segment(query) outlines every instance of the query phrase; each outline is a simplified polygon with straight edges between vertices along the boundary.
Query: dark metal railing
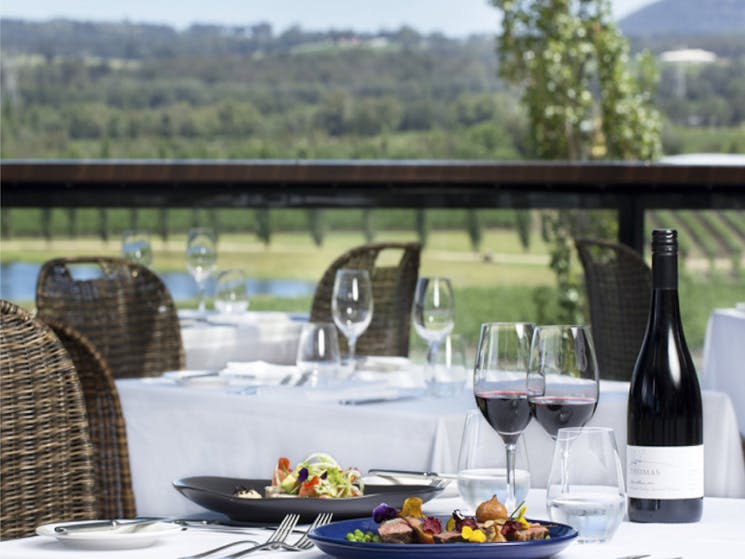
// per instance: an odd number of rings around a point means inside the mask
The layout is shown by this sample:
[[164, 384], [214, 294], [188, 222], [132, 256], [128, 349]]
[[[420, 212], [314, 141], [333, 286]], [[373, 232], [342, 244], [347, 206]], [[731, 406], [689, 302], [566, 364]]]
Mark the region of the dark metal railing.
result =
[[644, 241], [644, 211], [651, 209], [745, 209], [745, 166], [670, 165], [634, 163], [567, 163], [545, 162], [504, 163], [461, 161], [162, 161], [118, 160], [79, 161], [7, 160], [0, 162], [1, 203], [3, 207], [242, 207], [296, 208], [303, 207], [348, 208], [534, 208], [616, 209], [619, 216], [619, 240], [641, 252]]

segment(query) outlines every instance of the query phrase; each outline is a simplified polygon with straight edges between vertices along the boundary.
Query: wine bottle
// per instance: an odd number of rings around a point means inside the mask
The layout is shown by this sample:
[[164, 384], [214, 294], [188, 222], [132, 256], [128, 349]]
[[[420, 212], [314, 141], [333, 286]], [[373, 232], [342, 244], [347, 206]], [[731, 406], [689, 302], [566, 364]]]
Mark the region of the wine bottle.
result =
[[702, 404], [698, 377], [687, 347], [680, 318], [678, 291], [678, 262], [677, 231], [669, 229], [657, 229], [652, 234], [652, 262], [653, 286], [648, 324], [631, 379], [628, 403], [627, 472], [628, 515], [631, 521], [673, 523], [699, 521], [703, 512], [704, 466]]

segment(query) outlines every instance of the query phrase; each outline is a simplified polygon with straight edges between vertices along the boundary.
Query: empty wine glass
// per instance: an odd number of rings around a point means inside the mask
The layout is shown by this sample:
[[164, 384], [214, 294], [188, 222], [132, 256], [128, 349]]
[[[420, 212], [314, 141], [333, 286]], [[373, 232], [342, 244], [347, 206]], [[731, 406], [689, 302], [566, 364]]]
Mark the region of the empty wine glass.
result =
[[190, 273], [193, 277], [198, 287], [198, 311], [203, 314], [206, 309], [205, 293], [208, 280], [216, 267], [217, 256], [216, 237], [214, 231], [209, 228], [193, 228], [189, 230], [186, 251], [186, 257], [187, 267]]
[[482, 325], [474, 371], [474, 393], [476, 402], [484, 417], [505, 443], [506, 471], [506, 490], [505, 505], [509, 513], [516, 507], [515, 490], [515, 455], [518, 439], [532, 417], [528, 396], [528, 372], [531, 342], [535, 325], [531, 323], [487, 323]]
[[145, 230], [125, 230], [122, 235], [122, 257], [130, 261], [147, 267], [151, 264], [153, 254], [150, 239], [150, 233]]
[[243, 272], [237, 269], [233, 269], [223, 271], [218, 274], [216, 283], [214, 304], [216, 309], [222, 313], [235, 314], [240, 314], [246, 311], [249, 305], [246, 283], [246, 278]]
[[337, 331], [333, 324], [324, 322], [310, 322], [303, 325], [301, 332], [298, 346], [296, 363], [301, 376], [296, 383], [312, 387], [323, 387], [333, 383], [338, 374], [341, 362]]
[[349, 355], [348, 362], [351, 367], [355, 369], [355, 350], [358, 337], [368, 328], [373, 316], [373, 295], [371, 281], [367, 270], [351, 269], [340, 269], [336, 272], [332, 295], [332, 315], [334, 323], [340, 329], [347, 339]]
[[572, 325], [549, 325], [536, 328], [532, 344], [529, 379], [530, 403], [534, 416], [550, 436], [555, 439], [559, 429], [566, 427], [582, 427], [593, 415], [597, 405], [599, 392], [599, 381], [598, 368], [592, 336], [588, 327]]
[[417, 334], [428, 344], [426, 381], [432, 394], [437, 396], [435, 372], [435, 357], [439, 343], [447, 337], [454, 327], [455, 311], [454, 296], [450, 280], [443, 277], [423, 277], [418, 279], [415, 291], [412, 309], [412, 319]]

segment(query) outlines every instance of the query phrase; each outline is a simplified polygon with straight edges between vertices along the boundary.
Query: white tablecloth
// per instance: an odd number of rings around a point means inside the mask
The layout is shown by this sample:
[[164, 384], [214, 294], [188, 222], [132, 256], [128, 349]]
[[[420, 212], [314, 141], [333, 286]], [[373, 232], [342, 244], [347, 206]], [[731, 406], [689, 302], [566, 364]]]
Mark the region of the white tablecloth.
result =
[[[706, 497], [702, 521], [696, 524], [640, 524], [623, 521], [611, 541], [601, 544], [579, 544], [575, 542], [555, 558], [560, 559], [609, 559], [636, 554], [651, 554], [650, 559], [665, 559], [676, 556], [692, 559], [735, 558], [745, 557], [745, 533], [742, 529], [742, 520], [745, 516], [745, 500], [710, 498]], [[64, 559], [81, 558], [156, 559], [171, 558], [192, 554], [243, 538], [235, 535], [202, 530], [187, 530], [158, 541], [150, 548], [104, 552], [80, 551], [66, 548], [51, 538], [34, 537], [0, 542], [0, 556], [6, 559]], [[464, 509], [464, 504], [459, 498], [440, 498], [424, 505], [425, 514], [448, 515], [455, 509]], [[529, 514], [536, 518], [545, 518], [545, 490], [532, 490], [527, 500]], [[320, 559], [329, 557], [314, 548], [308, 552], [282, 554], [275, 551], [254, 553], [252, 557], [273, 557], [286, 556], [295, 559]], [[267, 530], [256, 530], [256, 540], [263, 541], [270, 534]]]
[[[269, 478], [278, 458], [283, 455], [296, 462], [317, 451], [329, 452], [344, 466], [356, 466], [364, 472], [372, 468], [456, 472], [459, 446], [466, 412], [476, 407], [470, 392], [448, 399], [421, 398], [412, 400], [359, 406], [344, 406], [298, 389], [279, 390], [262, 395], [229, 393], [224, 390], [161, 384], [139, 379], [117, 380], [126, 423], [137, 512], [144, 515], [193, 513], [202, 510], [171, 488], [172, 480], [190, 476], [205, 475], [252, 478]], [[703, 393], [705, 434], [705, 490], [707, 496], [745, 497], [745, 468], [735, 416], [729, 396], [720, 392], [707, 391]], [[599, 405], [590, 425], [609, 426], [615, 430], [621, 458], [625, 462], [627, 384], [603, 381]], [[535, 421], [525, 431], [533, 487], [545, 487], [554, 443]]]
[[297, 345], [302, 324], [308, 319], [299, 315], [277, 312], [250, 311], [237, 316], [208, 313], [206, 322], [194, 320], [195, 313], [187, 311], [178, 311], [182, 324], [181, 334], [185, 352], [187, 369], [221, 369], [228, 361], [248, 361], [261, 360], [272, 363], [285, 364], [294, 364], [296, 360]]
[[702, 388], [726, 392], [732, 400], [738, 420], [740, 434], [745, 438], [745, 304], [740, 308], [715, 310], [709, 318], [704, 346], [702, 372]]

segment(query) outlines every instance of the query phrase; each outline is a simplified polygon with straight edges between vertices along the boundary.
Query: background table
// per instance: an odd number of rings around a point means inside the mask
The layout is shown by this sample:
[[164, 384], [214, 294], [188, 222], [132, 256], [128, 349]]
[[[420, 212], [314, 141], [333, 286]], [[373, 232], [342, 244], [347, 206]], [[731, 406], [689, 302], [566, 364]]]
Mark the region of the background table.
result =
[[[655, 554], [649, 559], [659, 559], [677, 556], [694, 559], [745, 557], [745, 537], [741, 526], [745, 513], [745, 500], [710, 498], [706, 497], [702, 521], [696, 524], [640, 524], [624, 521], [610, 542], [599, 544], [572, 544], [555, 558], [560, 559], [608, 559], [635, 554]], [[200, 530], [187, 530], [156, 542], [152, 547], [127, 551], [103, 552], [83, 552], [66, 548], [53, 539], [36, 537], [0, 542], [0, 556], [9, 559], [47, 559], [51, 558], [70, 559], [83, 556], [104, 559], [108, 557], [126, 559], [158, 559], [192, 554], [239, 539], [236, 535]], [[439, 498], [425, 504], [423, 509], [426, 514], [448, 515], [455, 509], [466, 509], [465, 504], [458, 498]], [[531, 490], [527, 499], [528, 511], [532, 517], [545, 518], [545, 490]], [[330, 557], [317, 550], [299, 553], [257, 552], [251, 557], [290, 557], [294, 559], [321, 559]], [[257, 530], [257, 539], [264, 541], [270, 532]]]
[[[356, 466], [364, 472], [372, 468], [385, 468], [447, 472], [456, 472], [458, 451], [466, 412], [476, 407], [470, 391], [449, 399], [422, 398], [413, 400], [360, 406], [344, 406], [328, 401], [313, 401], [300, 389], [279, 395], [248, 395], [174, 385], [157, 384], [147, 380], [126, 379], [117, 381], [126, 423], [136, 503], [139, 514], [184, 514], [202, 510], [176, 492], [171, 485], [173, 480], [187, 476], [206, 475], [252, 478], [269, 478], [278, 458], [284, 455], [294, 463], [317, 451], [329, 452], [344, 466]], [[704, 391], [705, 489], [708, 496], [745, 497], [745, 468], [735, 416], [729, 396], [720, 392]], [[618, 382], [602, 382], [599, 406], [590, 424], [614, 428], [622, 459], [625, 463], [627, 384]], [[525, 431], [533, 487], [545, 487], [554, 444], [535, 421]]]
[[223, 315], [211, 312], [206, 314], [206, 320], [195, 320], [195, 311], [182, 311], [178, 313], [182, 324], [181, 334], [188, 369], [221, 369], [230, 361], [249, 361], [262, 360], [270, 363], [287, 364], [294, 364], [296, 360], [297, 345], [302, 324], [307, 321], [307, 316], [298, 314], [278, 312], [250, 311], [237, 316]]
[[708, 321], [703, 354], [703, 362], [701, 374], [702, 382], [702, 388], [726, 392], [732, 400], [738, 420], [740, 436], [745, 437], [745, 304], [733, 309], [718, 309], [713, 312]]

